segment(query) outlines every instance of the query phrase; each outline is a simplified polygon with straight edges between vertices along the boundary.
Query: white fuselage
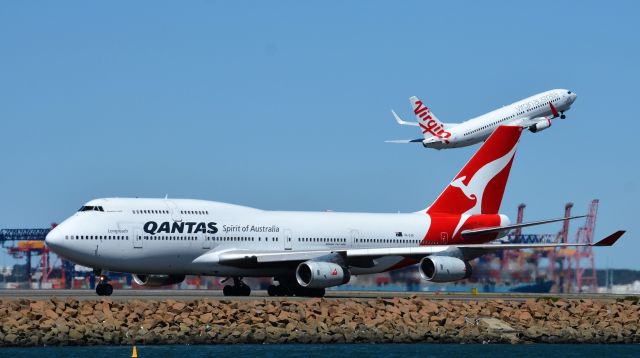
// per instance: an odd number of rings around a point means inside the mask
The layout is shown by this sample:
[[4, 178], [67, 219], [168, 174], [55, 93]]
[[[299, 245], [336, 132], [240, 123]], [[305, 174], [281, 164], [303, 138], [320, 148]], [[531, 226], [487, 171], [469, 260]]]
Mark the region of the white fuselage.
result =
[[540, 93], [471, 119], [454, 126], [449, 126], [445, 129], [452, 134], [445, 143], [435, 136], [430, 140], [425, 140], [424, 147], [440, 149], [469, 146], [486, 140], [495, 130], [500, 125], [519, 125], [525, 127], [532, 125], [539, 121], [550, 121], [554, 114], [549, 103], [553, 105], [558, 112], [563, 112], [569, 110], [576, 97], [575, 93], [564, 89], [556, 89]]
[[[290, 267], [282, 265], [267, 269], [249, 269], [215, 264], [200, 265], [193, 260], [206, 253], [233, 250], [268, 250], [281, 252], [333, 248], [373, 248], [419, 246], [428, 231], [431, 219], [426, 213], [395, 214], [267, 211], [246, 207], [209, 201], [185, 199], [158, 199], [115, 198], [92, 200], [82, 208], [100, 208], [100, 211], [93, 210], [79, 211], [52, 230], [46, 242], [57, 254], [84, 266], [112, 271], [145, 274], [179, 274], [229, 276], [271, 276], [292, 272]], [[402, 256], [389, 256], [378, 259], [374, 267], [353, 269], [353, 274], [375, 273], [385, 271], [402, 261]], [[444, 241], [431, 244], [448, 244], [443, 237]]]

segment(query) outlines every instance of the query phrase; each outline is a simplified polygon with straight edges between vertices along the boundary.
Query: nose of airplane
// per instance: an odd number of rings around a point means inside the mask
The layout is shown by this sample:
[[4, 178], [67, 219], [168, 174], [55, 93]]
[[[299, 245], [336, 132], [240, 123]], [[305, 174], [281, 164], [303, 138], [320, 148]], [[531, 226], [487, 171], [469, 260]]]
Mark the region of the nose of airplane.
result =
[[574, 92], [570, 91], [568, 92], [569, 98], [570, 103], [573, 103], [577, 98], [577, 94]]
[[58, 225], [50, 231], [47, 235], [45, 239], [45, 243], [49, 248], [55, 252], [59, 250], [61, 248], [62, 242], [64, 239], [61, 233], [60, 225]]

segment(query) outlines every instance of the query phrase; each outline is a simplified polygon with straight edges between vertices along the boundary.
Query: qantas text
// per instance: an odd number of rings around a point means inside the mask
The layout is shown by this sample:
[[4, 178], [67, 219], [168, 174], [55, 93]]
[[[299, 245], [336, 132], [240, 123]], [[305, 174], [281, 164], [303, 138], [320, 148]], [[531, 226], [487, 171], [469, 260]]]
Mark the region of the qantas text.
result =
[[146, 233], [153, 235], [157, 233], [175, 233], [184, 234], [182, 233], [194, 234], [201, 233], [214, 234], [218, 232], [217, 223], [213, 222], [166, 222], [158, 223], [153, 221], [149, 221], [144, 224], [143, 229]]

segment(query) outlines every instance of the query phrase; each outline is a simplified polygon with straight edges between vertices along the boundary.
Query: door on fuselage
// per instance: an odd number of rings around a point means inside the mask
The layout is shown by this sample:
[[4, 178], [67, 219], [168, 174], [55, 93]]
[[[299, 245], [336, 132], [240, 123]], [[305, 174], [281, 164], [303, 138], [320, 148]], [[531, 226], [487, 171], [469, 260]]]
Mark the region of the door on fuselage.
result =
[[442, 245], [446, 245], [448, 242], [448, 233], [446, 232], [441, 232], [441, 243]]
[[204, 237], [203, 245], [203, 249], [211, 249], [211, 242], [212, 237], [205, 234]]
[[292, 235], [292, 231], [289, 229], [284, 229], [281, 237], [282, 237], [284, 244], [284, 249], [287, 250], [292, 250], [292, 242], [293, 240]]
[[349, 237], [350, 242], [347, 242], [346, 245], [350, 247], [352, 247], [357, 241], [357, 240], [360, 236], [359, 231], [357, 230], [351, 230], [350, 235], [350, 239]]
[[143, 237], [141, 231], [138, 229], [134, 229], [133, 231], [132, 229], [133, 235], [133, 248], [140, 248], [140, 250], [143, 246]]
[[171, 214], [171, 216], [174, 221], [181, 222], [182, 220], [182, 216], [177, 206], [174, 202], [170, 200], [166, 200], [165, 202]]

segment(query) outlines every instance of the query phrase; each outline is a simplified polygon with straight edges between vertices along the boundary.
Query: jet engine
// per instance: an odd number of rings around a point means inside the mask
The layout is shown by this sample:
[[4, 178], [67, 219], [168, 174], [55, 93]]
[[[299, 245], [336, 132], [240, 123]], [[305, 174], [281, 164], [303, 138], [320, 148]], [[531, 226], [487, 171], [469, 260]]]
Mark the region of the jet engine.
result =
[[551, 121], [549, 118], [545, 118], [545, 120], [542, 120], [533, 125], [528, 128], [531, 132], [535, 133], [541, 131], [550, 127], [551, 125]]
[[471, 276], [472, 270], [469, 263], [455, 257], [443, 256], [429, 256], [422, 259], [419, 264], [419, 272], [422, 278], [428, 281], [443, 283], [465, 279]]
[[185, 275], [139, 275], [133, 274], [133, 279], [135, 283], [141, 286], [150, 287], [157, 287], [175, 284], [181, 283], [185, 279]]
[[296, 279], [299, 285], [306, 288], [324, 288], [341, 285], [350, 281], [350, 272], [345, 268], [335, 263], [318, 261], [307, 261], [298, 265], [296, 272]]

